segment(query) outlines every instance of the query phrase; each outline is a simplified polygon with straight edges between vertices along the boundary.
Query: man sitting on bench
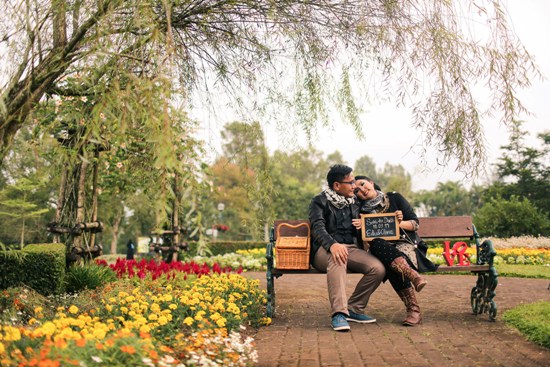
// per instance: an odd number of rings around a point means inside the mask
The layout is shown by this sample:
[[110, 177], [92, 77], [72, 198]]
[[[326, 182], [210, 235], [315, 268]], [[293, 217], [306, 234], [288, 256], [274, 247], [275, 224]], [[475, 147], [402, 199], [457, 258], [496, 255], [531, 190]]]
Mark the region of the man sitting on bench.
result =
[[[309, 208], [309, 219], [311, 226], [311, 263], [317, 270], [327, 273], [327, 285], [331, 309], [331, 326], [336, 331], [350, 331], [349, 321], [363, 323], [374, 323], [376, 319], [364, 314], [371, 294], [375, 291], [385, 277], [384, 265], [375, 257], [363, 249], [361, 238], [352, 223], [352, 219], [359, 218], [359, 208], [355, 201], [355, 181], [350, 167], [343, 165], [333, 165], [327, 175], [328, 188], [313, 198]], [[352, 295], [348, 300], [346, 293], [347, 270], [363, 274]]]

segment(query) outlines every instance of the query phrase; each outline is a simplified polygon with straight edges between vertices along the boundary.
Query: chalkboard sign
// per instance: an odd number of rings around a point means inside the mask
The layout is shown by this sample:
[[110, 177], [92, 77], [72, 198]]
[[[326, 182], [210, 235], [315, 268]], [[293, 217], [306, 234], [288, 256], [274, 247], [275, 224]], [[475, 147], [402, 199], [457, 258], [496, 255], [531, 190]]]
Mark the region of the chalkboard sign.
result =
[[375, 238], [382, 238], [386, 240], [394, 240], [399, 239], [399, 224], [395, 213], [382, 213], [380, 214], [361, 214], [362, 226], [362, 239], [365, 241], [369, 241]]

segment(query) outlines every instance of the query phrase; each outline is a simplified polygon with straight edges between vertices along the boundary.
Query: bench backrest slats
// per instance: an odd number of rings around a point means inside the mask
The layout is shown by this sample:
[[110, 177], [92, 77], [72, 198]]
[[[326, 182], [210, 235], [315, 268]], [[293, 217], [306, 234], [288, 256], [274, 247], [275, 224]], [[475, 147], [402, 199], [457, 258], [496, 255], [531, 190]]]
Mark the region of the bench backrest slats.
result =
[[[474, 234], [471, 216], [453, 216], [451, 217], [420, 217], [419, 220], [420, 224], [418, 232], [419, 236], [424, 239], [449, 238], [472, 238]], [[288, 236], [307, 236], [307, 228], [301, 227], [295, 229], [286, 227], [281, 227], [281, 235]], [[302, 223], [308, 223], [308, 220], [276, 220], [274, 223], [274, 239], [276, 240], [278, 226], [282, 223], [287, 223], [292, 225], [296, 225]]]
[[453, 216], [451, 217], [420, 217], [419, 220], [420, 224], [419, 225], [418, 235], [422, 238], [426, 239], [429, 238], [446, 238], [473, 237], [474, 233], [472, 222], [472, 218], [469, 216]]

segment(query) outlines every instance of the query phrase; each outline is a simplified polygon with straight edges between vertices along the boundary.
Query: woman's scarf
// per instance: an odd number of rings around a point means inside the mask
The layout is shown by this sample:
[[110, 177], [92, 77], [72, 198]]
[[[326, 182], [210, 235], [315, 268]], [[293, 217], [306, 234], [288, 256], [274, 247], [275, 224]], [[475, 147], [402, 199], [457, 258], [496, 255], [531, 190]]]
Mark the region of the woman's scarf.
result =
[[384, 193], [378, 190], [376, 191], [377, 195], [375, 198], [362, 202], [361, 209], [362, 212], [371, 213], [385, 213], [388, 209], [390, 204], [388, 196]]
[[327, 188], [324, 192], [329, 202], [334, 206], [339, 209], [341, 209], [345, 207], [354, 203], [355, 201], [354, 197], [349, 198], [343, 197], [345, 196], [340, 195], [330, 188]]

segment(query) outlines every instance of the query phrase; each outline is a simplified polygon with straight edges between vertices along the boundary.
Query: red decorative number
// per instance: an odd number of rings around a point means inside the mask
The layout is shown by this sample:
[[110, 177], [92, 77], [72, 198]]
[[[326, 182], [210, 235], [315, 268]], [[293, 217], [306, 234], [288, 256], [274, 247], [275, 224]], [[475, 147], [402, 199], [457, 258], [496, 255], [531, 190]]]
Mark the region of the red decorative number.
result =
[[455, 258], [459, 257], [458, 258], [458, 266], [470, 266], [470, 260], [469, 262], [470, 255], [466, 253], [469, 245], [465, 242], [456, 242], [450, 250], [450, 241], [444, 241], [444, 251], [443, 255], [448, 266], [453, 266], [455, 262]]

